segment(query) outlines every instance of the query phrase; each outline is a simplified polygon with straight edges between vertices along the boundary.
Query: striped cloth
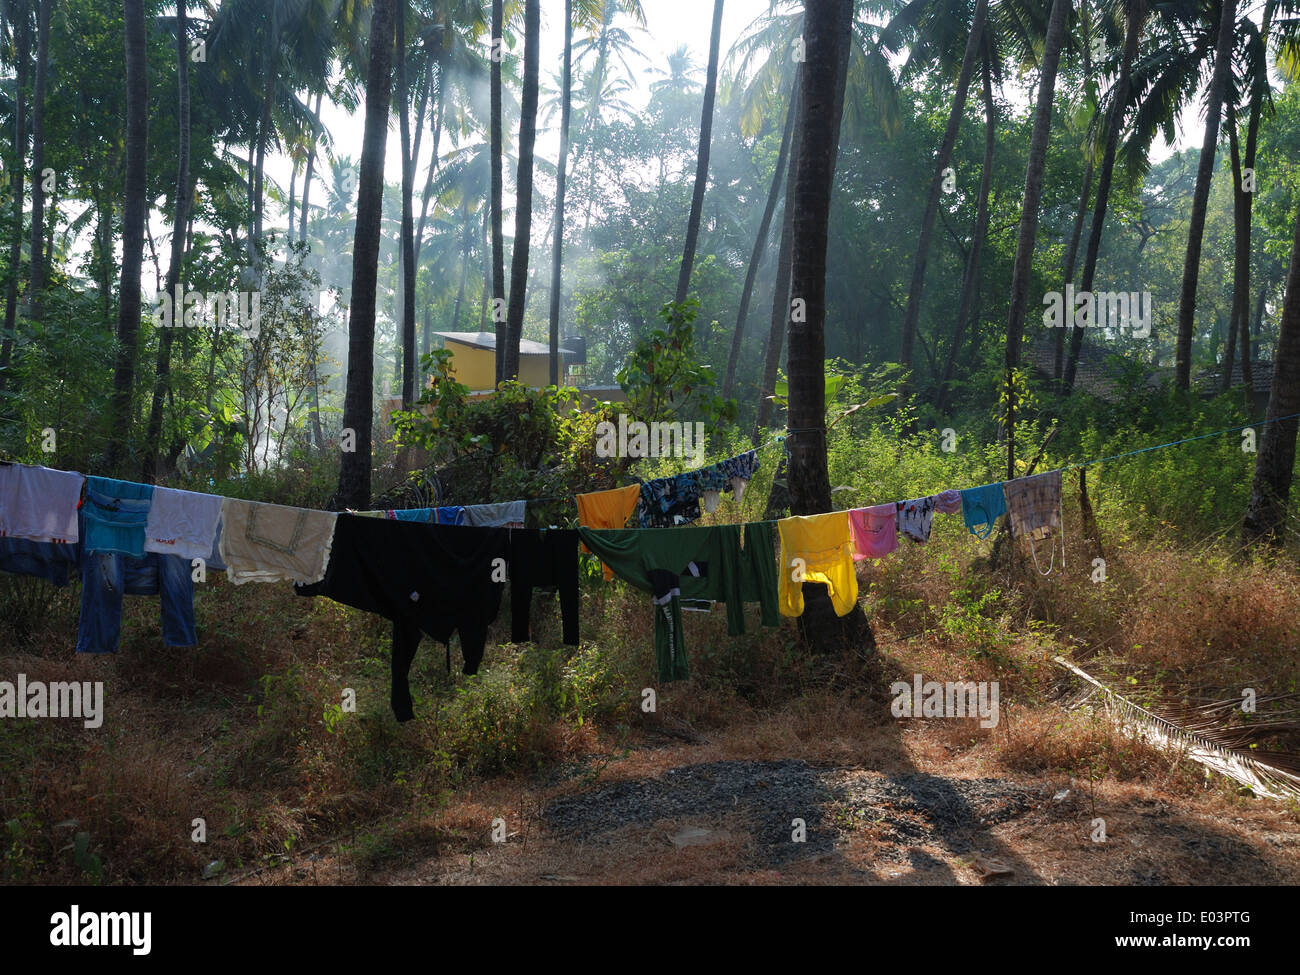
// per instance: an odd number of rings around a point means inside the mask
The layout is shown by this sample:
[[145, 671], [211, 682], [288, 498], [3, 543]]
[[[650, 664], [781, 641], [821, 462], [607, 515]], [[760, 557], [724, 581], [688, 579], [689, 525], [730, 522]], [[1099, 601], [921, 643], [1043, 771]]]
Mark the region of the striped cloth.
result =
[[1056, 470], [1042, 474], [1007, 481], [1003, 484], [1011, 529], [1014, 536], [1038, 539], [1049, 537], [1054, 529], [1060, 529], [1061, 523], [1062, 471]]

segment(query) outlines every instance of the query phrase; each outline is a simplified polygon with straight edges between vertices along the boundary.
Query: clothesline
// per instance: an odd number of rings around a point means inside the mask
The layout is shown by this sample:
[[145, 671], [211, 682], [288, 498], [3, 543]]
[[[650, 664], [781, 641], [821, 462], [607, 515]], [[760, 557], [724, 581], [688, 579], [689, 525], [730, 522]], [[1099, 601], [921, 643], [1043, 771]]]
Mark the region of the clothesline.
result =
[[[680, 611], [725, 603], [730, 634], [744, 633], [743, 603], [759, 602], [765, 626], [803, 613], [803, 583], [824, 583], [836, 612], [843, 616], [857, 605], [856, 561], [886, 557], [901, 543], [928, 543], [933, 513], [961, 513], [969, 531], [985, 539], [1005, 513], [1014, 537], [1028, 540], [1037, 566], [1037, 542], [1050, 541], [1054, 570], [1059, 539], [1063, 569], [1062, 467], [1046, 473], [874, 506], [738, 525], [688, 526], [709, 506], [686, 494], [711, 492], [716, 503], [725, 476], [747, 483], [758, 466], [752, 454], [785, 439], [779, 436], [753, 451], [703, 469], [677, 494], [648, 492], [644, 483], [579, 496], [579, 528], [516, 529], [513, 509], [526, 507], [522, 499], [477, 507], [512, 511], [498, 521], [448, 531], [445, 524], [375, 519], [235, 499], [0, 461], [0, 570], [38, 576], [65, 587], [75, 571], [83, 581], [76, 652], [113, 653], [119, 645], [123, 595], [158, 595], [164, 644], [177, 647], [198, 645], [192, 591], [208, 569], [225, 569], [231, 583], [291, 581], [301, 596], [322, 596], [393, 621], [391, 707], [399, 721], [414, 715], [407, 676], [422, 633], [446, 645], [450, 667], [450, 635], [458, 631], [466, 675], [476, 672], [507, 581], [511, 588], [512, 642], [530, 641], [531, 592], [537, 587], [557, 590], [565, 644], [578, 644], [580, 541], [620, 578], [652, 596], [659, 678], [666, 681], [689, 676]], [[1078, 468], [1298, 417], [1298, 413], [1138, 449], [1080, 464]], [[668, 519], [672, 527], [653, 532], [625, 528], [636, 501], [655, 506], [653, 522]]]
[[[1256, 421], [1195, 436], [1180, 439], [1086, 461], [1066, 464], [1059, 468], [1062, 472], [1076, 469], [1080, 469], [1170, 447], [1174, 447], [1291, 419], [1300, 418], [1300, 413], [1293, 413], [1285, 416]], [[824, 427], [787, 428], [786, 434], [773, 437], [752, 450], [761, 451], [785, 442], [788, 436], [801, 433], [825, 431]], [[532, 503], [549, 503], [576, 500], [576, 494], [519, 499]], [[766, 519], [752, 523], [763, 524], [773, 524], [784, 519]], [[0, 465], [9, 465], [19, 462], [0, 460]]]

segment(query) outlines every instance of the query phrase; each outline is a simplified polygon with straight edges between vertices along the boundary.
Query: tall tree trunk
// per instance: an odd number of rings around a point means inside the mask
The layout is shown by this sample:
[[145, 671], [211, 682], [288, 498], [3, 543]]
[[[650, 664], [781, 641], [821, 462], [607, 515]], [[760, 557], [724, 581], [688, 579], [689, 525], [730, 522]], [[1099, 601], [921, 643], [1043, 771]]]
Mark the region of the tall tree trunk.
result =
[[[1078, 250], [1085, 218], [1087, 214], [1095, 165], [1094, 147], [1085, 140], [1087, 160], [1082, 188], [1063, 267], [1063, 287], [1073, 282]], [[1053, 378], [1057, 385], [1058, 394], [1064, 392], [1065, 344], [1066, 330], [1063, 326], [1054, 336]], [[1088, 15], [1088, 4], [1083, 2], [1079, 14], [1081, 23], [1084, 72], [1084, 79], [1091, 79], [1093, 71], [1091, 56], [1092, 35]]]
[[163, 328], [159, 338], [154, 386], [147, 429], [141, 478], [147, 483], [155, 483], [160, 473], [158, 465], [162, 428], [164, 395], [167, 391], [175, 327], [184, 326], [184, 306], [174, 301], [181, 280], [192, 191], [189, 169], [190, 155], [190, 112], [186, 0], [179, 0], [177, 7], [177, 38], [176, 43], [178, 98], [178, 148], [174, 214], [169, 266], [164, 286], [165, 292], [173, 302], [172, 321], [173, 328]]
[[[1224, 343], [1223, 372], [1221, 388], [1225, 393], [1231, 386], [1240, 321], [1249, 313], [1247, 285], [1243, 279], [1243, 271], [1249, 268], [1249, 229], [1243, 241], [1244, 197], [1242, 178], [1242, 164], [1237, 129], [1236, 107], [1229, 100], [1226, 123], [1230, 146], [1230, 163], [1233, 188], [1234, 242], [1233, 297], [1228, 332]], [[1248, 358], [1242, 361], [1243, 370], [1248, 370], [1250, 365]], [[1249, 383], [1247, 389], [1248, 397], [1250, 392]]]
[[37, 49], [34, 98], [32, 108], [32, 219], [30, 253], [30, 279], [28, 300], [31, 306], [33, 320], [42, 321], [42, 297], [46, 280], [45, 227], [44, 223], [45, 201], [44, 191], [45, 147], [44, 116], [47, 84], [50, 10], [53, 0], [40, 0], [38, 18]]
[[[0, 393], [7, 388], [17, 326], [16, 315], [22, 249], [26, 161], [26, 87], [29, 69], [30, 33], [25, 16], [20, 23], [14, 22], [13, 30], [16, 35], [17, 59], [13, 154], [10, 182], [13, 193], [9, 262], [6, 286], [6, 296], [3, 338], [0, 342]], [[104, 287], [103, 293], [106, 297], [110, 289]]]
[[908, 302], [903, 323], [900, 362], [907, 370], [912, 367], [916, 333], [930, 243], [941, 197], [944, 172], [948, 167], [959, 131], [969, 86], [982, 38], [988, 5], [987, 0], [977, 0], [967, 41], [951, 109], [936, 161], [925, 208], [909, 287]]
[[710, 52], [703, 103], [695, 180], [682, 261], [680, 266], [675, 301], [680, 304], [686, 300], [697, 245], [704, 195], [707, 181], [711, 139], [711, 131], [717, 81], [721, 24], [724, 0], [715, 0], [710, 41]]
[[126, 96], [125, 183], [118, 327], [106, 466], [110, 474], [119, 472], [126, 460], [132, 416], [132, 396], [141, 312], [141, 283], [146, 215], [146, 192], [148, 90], [146, 52], [146, 31], [143, 0], [123, 0]]
[[785, 172], [799, 93], [797, 72], [792, 87], [779, 151], [765, 206], [756, 235], [743, 288], [725, 374], [722, 396], [729, 399], [733, 388], [745, 323], [758, 269], [762, 261], [773, 215]]
[[[457, 296], [453, 308], [450, 330], [455, 331], [459, 330], [460, 310], [464, 297], [469, 265], [471, 260], [472, 232], [467, 210], [467, 202], [463, 202], [461, 210], [462, 246], [462, 255]], [[425, 352], [429, 351], [428, 317], [426, 312], [426, 325]]]
[[504, 305], [505, 290], [502, 223], [503, 190], [502, 186], [503, 146], [502, 120], [501, 59], [504, 55], [503, 22], [503, 0], [492, 0], [491, 29], [492, 50], [490, 74], [490, 147], [491, 165], [490, 188], [492, 307], [495, 330], [495, 378], [498, 383], [505, 377], [504, 367], [508, 328]]
[[567, 183], [567, 163], [572, 92], [572, 49], [573, 23], [572, 0], [565, 0], [565, 33], [562, 69], [560, 150], [558, 159], [552, 267], [549, 302], [549, 383], [557, 386], [560, 380], [559, 321], [561, 298], [564, 213]]
[[296, 184], [298, 166], [296, 159], [291, 156], [291, 176], [289, 190], [288, 208], [286, 234], [286, 243], [292, 245], [294, 237], [294, 223]]
[[1300, 413], [1300, 212], [1298, 210], [1275, 357], [1272, 382], [1266, 418], [1257, 455], [1255, 474], [1243, 529], [1243, 539], [1248, 542], [1262, 538], [1279, 547], [1283, 542], [1288, 501], [1293, 478], [1297, 433], [1300, 421], [1294, 414]]
[[[803, 132], [793, 186], [794, 221], [791, 293], [805, 301], [806, 320], [790, 321], [790, 405], [788, 482], [793, 514], [805, 515], [831, 511], [825, 419], [824, 330], [828, 230], [848, 48], [841, 41], [850, 34], [854, 5], [852, 0], [806, 0], [803, 28], [807, 54], [801, 89], [800, 122]], [[874, 639], [864, 614], [856, 607], [843, 618], [836, 617], [825, 588], [814, 584], [805, 595], [805, 611], [798, 628], [813, 653], [822, 653], [852, 647], [860, 652], [874, 648]], [[781, 566], [778, 571], [792, 571], [791, 567]]]
[[[1242, 359], [1243, 377], [1246, 387], [1246, 404], [1253, 409], [1253, 357], [1251, 349], [1251, 333], [1249, 317], [1251, 277], [1250, 255], [1252, 244], [1252, 230], [1254, 189], [1248, 192], [1243, 187], [1242, 237], [1244, 241], [1243, 255], [1239, 260], [1242, 268], [1240, 286], [1243, 296], [1239, 332]], [[1252, 99], [1247, 131], [1244, 165], [1254, 177], [1257, 146], [1257, 139], [1263, 99], [1268, 96], [1267, 85], [1265, 91]], [[1262, 33], [1267, 36], [1270, 10], [1266, 10]]]
[[[314, 134], [308, 156], [300, 205], [301, 209], [298, 236], [300, 241], [307, 241], [308, 213], [309, 197], [317, 151], [317, 136]], [[323, 95], [322, 91], [317, 91], [313, 114], [318, 122], [319, 119]]]
[[416, 350], [415, 307], [416, 271], [414, 245], [413, 204], [415, 159], [412, 151], [409, 112], [409, 95], [406, 62], [406, 38], [405, 23], [409, 0], [402, 0], [397, 13], [396, 36], [399, 116], [402, 162], [401, 236], [400, 247], [402, 283], [401, 334], [402, 357], [401, 388], [402, 409], [410, 410], [415, 397]]
[[989, 224], [989, 201], [997, 123], [996, 107], [993, 97], [990, 61], [986, 57], [983, 62], [982, 84], [985, 107], [985, 144], [975, 226], [964, 280], [961, 300], [952, 342], [941, 379], [937, 405], [941, 413], [947, 410], [951, 392], [951, 383], [965, 333], [976, 313], [976, 301], [979, 291], [982, 251]]
[[[1080, 287], [1080, 292], [1091, 292], [1097, 265], [1119, 140], [1130, 90], [1132, 64], [1136, 59], [1141, 32], [1147, 13], [1146, 0], [1131, 0], [1126, 11], [1127, 20], [1125, 46], [1113, 96], [1113, 101], [1107, 124], [1106, 139]], [[1077, 325], [1071, 330], [1070, 351], [1062, 381], [1064, 391], [1068, 393], [1072, 390], [1077, 371], [1085, 329]], [[1074, 308], [1067, 309], [1067, 320], [1073, 320]]]
[[1034, 125], [1030, 144], [1021, 218], [1010, 293], [1004, 374], [1008, 478], [1015, 477], [1015, 393], [1014, 376], [1019, 364], [1020, 347], [1024, 331], [1033, 252], [1036, 238], [1055, 85], [1061, 47], [1064, 39], [1069, 0], [1054, 0], [1045, 37]]
[[[801, 149], [803, 125], [797, 113], [802, 110], [802, 95], [795, 101], [796, 121], [791, 140], [790, 155], [786, 174], [781, 233], [779, 239], [769, 324], [753, 439], [756, 446], [761, 432], [770, 423], [773, 407], [770, 397], [774, 395], [781, 354], [790, 312], [790, 282], [793, 247], [793, 201], [792, 190], [794, 175]], [[794, 87], [794, 94], [800, 94], [805, 66], [800, 64]]]
[[[425, 185], [423, 190], [421, 212], [415, 239], [415, 255], [418, 262], [423, 243], [425, 226], [434, 178], [438, 164], [438, 155], [444, 111], [445, 77], [443, 69], [439, 67], [438, 96], [432, 141], [431, 161], [427, 172]], [[428, 84], [432, 84], [432, 76], [430, 72]]]
[[397, 0], [374, 0], [371, 21], [364, 135], [360, 166], [349, 319], [348, 365], [343, 420], [345, 438], [349, 430], [354, 434], [353, 450], [343, 452], [338, 487], [332, 508], [367, 508], [370, 500], [372, 451], [374, 343], [377, 273], [380, 244], [384, 159], [391, 91], [395, 12]]
[[277, 56], [279, 45], [279, 0], [269, 0], [270, 25], [265, 55], [266, 59], [263, 81], [263, 99], [253, 171], [253, 236], [255, 241], [261, 241], [263, 234], [264, 188], [264, 171], [266, 151], [272, 125], [272, 114], [277, 76]]
[[484, 275], [480, 298], [480, 317], [478, 330], [481, 334], [486, 332], [488, 303], [491, 284], [491, 264], [488, 237], [488, 214], [484, 210], [480, 224]]
[[1180, 297], [1176, 351], [1175, 382], [1179, 389], [1190, 390], [1192, 348], [1195, 326], [1195, 315], [1203, 234], [1215, 159], [1221, 114], [1230, 71], [1234, 37], [1236, 0], [1223, 0], [1215, 54], [1215, 64], [1206, 101], [1206, 120], [1189, 223], [1188, 239]]
[[522, 93], [516, 190], [516, 218], [511, 267], [511, 277], [507, 318], [507, 338], [503, 368], [503, 379], [516, 380], [519, 374], [519, 354], [526, 300], [532, 211], [534, 155], [539, 79], [540, 0], [525, 0], [524, 76]]

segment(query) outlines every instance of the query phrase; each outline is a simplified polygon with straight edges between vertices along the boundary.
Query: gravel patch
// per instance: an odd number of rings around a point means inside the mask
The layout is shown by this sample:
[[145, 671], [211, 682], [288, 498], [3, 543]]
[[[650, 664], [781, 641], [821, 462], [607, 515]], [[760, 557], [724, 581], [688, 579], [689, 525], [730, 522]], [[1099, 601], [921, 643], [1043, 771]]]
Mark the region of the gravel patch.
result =
[[[880, 830], [879, 838], [898, 844], [900, 858], [917, 846], [936, 841], [957, 854], [970, 850], [976, 833], [1034, 810], [1047, 796], [1000, 779], [955, 780], [920, 774], [892, 776], [818, 768], [799, 760], [773, 762], [727, 761], [671, 768], [658, 777], [613, 783], [579, 795], [556, 799], [542, 813], [549, 828], [580, 842], [611, 842], [617, 832], [632, 827], [646, 828], [660, 821], [693, 821], [718, 826], [723, 822], [752, 836], [756, 858], [766, 866], [833, 853], [841, 833], [873, 824]], [[805, 842], [793, 841], [794, 819], [804, 820]]]

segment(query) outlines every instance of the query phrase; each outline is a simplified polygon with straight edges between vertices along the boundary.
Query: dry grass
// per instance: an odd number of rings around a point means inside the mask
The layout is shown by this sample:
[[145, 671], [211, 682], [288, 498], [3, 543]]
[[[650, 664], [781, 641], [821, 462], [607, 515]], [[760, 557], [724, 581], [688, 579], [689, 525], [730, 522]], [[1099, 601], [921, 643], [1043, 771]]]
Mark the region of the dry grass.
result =
[[[720, 823], [717, 843], [675, 850], [665, 837], [684, 824], [667, 820], [601, 847], [576, 847], [541, 826], [541, 804], [610, 781], [652, 778], [677, 765], [730, 760], [802, 759], [819, 767], [993, 778], [1070, 790], [1080, 804], [1065, 817], [1048, 811], [989, 830], [989, 850], [1016, 860], [1019, 880], [1134, 883], [1150, 865], [1155, 882], [1250, 882], [1251, 870], [1295, 878], [1300, 820], [1294, 807], [1242, 798], [1229, 782], [1206, 783], [1200, 768], [1127, 736], [1101, 718], [1057, 706], [1063, 676], [1049, 658], [1062, 653], [1140, 674], [1181, 695], [1214, 694], [1249, 684], [1262, 696], [1296, 690], [1300, 682], [1300, 570], [1287, 558], [1238, 561], [1229, 541], [1107, 537], [1107, 581], [1098, 583], [1070, 507], [1066, 569], [1044, 578], [1013, 552], [998, 563], [951, 519], [937, 519], [933, 542], [859, 568], [862, 595], [879, 640], [879, 658], [811, 659], [791, 627], [761, 629], [752, 610], [746, 636], [729, 636], [722, 613], [688, 615], [686, 629], [693, 680], [658, 688], [658, 713], [647, 717], [637, 705], [653, 674], [650, 606], [640, 593], [584, 583], [582, 651], [574, 656], [492, 645], [478, 679], [444, 673], [442, 647], [425, 643], [413, 673], [418, 719], [399, 727], [388, 714], [388, 624], [282, 587], [234, 587], [215, 577], [199, 593], [201, 651], [161, 649], [156, 600], [128, 599], [122, 651], [112, 658], [75, 658], [76, 590], [56, 594], [4, 634], [0, 673], [44, 680], [104, 680], [107, 718], [99, 731], [68, 721], [0, 722], [0, 821], [8, 828], [0, 878], [12, 882], [198, 882], [209, 862], [222, 861], [221, 878], [259, 882], [568, 882], [573, 876], [597, 883], [978, 882], [976, 867], [951, 850], [918, 846], [927, 856], [909, 866], [881, 860], [890, 842], [868, 829], [846, 834], [834, 857], [774, 869], [754, 863], [752, 838], [737, 823]], [[888, 683], [920, 673], [928, 680], [998, 681], [1001, 722], [897, 720], [890, 713]], [[1209, 826], [1258, 854], [1258, 861], [1199, 877], [1187, 838]], [[1127, 845], [1098, 850], [1084, 827], [1100, 809]], [[84, 830], [97, 865], [74, 861], [70, 840]], [[490, 843], [491, 822], [502, 815], [514, 835], [504, 846]], [[357, 691], [358, 714], [331, 714], [346, 687]], [[558, 621], [539, 608], [547, 646], [558, 642]], [[191, 842], [194, 818], [206, 820], [207, 843]], [[571, 765], [580, 773], [557, 783], [550, 772]], [[1150, 801], [1171, 812], [1145, 817]]]

